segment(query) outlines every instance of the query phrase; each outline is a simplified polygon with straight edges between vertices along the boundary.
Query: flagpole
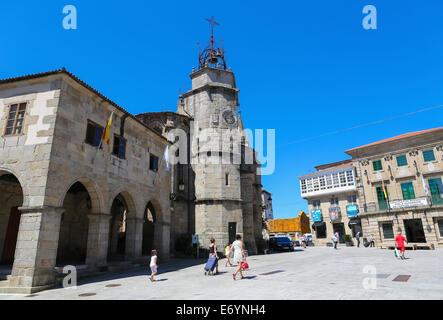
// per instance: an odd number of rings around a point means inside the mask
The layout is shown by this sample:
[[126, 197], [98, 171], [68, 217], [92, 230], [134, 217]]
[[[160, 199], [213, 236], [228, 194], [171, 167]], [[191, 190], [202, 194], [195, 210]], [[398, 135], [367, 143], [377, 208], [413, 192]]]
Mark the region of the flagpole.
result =
[[[96, 155], [97, 155], [98, 150], [102, 148], [102, 146], [106, 132], [107, 129], [109, 124], [110, 120], [112, 120], [112, 117], [114, 113], [114, 110], [112, 110], [111, 115], [109, 117], [105, 127], [102, 136], [101, 134], [101, 139], [99, 144], [97, 148], [96, 146], [96, 151], [94, 156], [92, 160], [92, 163], [94, 163]], [[108, 151], [110, 151], [109, 148]], [[110, 128], [109, 129], [110, 131]]]

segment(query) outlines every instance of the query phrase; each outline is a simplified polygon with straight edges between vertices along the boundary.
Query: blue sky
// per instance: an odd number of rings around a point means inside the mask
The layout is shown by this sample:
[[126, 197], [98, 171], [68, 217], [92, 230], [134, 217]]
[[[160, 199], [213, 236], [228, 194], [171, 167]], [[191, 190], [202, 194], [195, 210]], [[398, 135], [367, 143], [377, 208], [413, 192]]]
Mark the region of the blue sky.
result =
[[[253, 129], [276, 129], [276, 169], [273, 175], [263, 177], [263, 184], [273, 195], [274, 213], [277, 218], [293, 217], [301, 210], [307, 210], [307, 202], [300, 197], [298, 176], [313, 171], [315, 165], [347, 159], [344, 150], [407, 132], [442, 126], [443, 108], [433, 110], [341, 133], [318, 137], [323, 134], [443, 104], [443, 2], [439, 0], [417, 1], [399, 0], [369, 1], [351, 0], [271, 1], [126, 1], [55, 1], [40, 1], [0, 2], [0, 78], [47, 71], [64, 67], [134, 114], [167, 110], [176, 111], [179, 88], [190, 86], [189, 75], [198, 58], [197, 42], [205, 43], [209, 39], [210, 26], [204, 19], [213, 15], [221, 25], [215, 29], [216, 38], [224, 40], [228, 64], [236, 74], [243, 119], [246, 127]], [[78, 30], [64, 30], [62, 8], [69, 4], [75, 5], [78, 11]], [[362, 29], [363, 7], [369, 3], [377, 8], [377, 30]]]

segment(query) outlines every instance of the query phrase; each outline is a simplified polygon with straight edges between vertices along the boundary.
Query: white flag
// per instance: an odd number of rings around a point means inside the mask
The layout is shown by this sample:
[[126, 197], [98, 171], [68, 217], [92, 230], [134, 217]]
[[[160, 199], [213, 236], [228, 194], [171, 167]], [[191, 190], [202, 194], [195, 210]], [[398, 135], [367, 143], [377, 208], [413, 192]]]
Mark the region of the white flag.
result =
[[429, 197], [429, 191], [427, 185], [423, 176], [424, 175], [421, 175], [423, 187], [424, 189], [424, 191], [427, 197]]
[[169, 158], [169, 146], [167, 146], [164, 153], [163, 158], [164, 162], [165, 160], [166, 172], [169, 172], [170, 167]]

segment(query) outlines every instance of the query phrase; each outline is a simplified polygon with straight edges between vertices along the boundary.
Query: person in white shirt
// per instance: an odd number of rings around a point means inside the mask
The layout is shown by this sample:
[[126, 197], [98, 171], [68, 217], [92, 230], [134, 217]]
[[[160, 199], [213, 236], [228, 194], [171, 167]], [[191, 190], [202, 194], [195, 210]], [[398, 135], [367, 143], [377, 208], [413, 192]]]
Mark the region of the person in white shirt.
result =
[[150, 261], [151, 274], [150, 278], [151, 282], [155, 282], [154, 277], [157, 273], [157, 252], [156, 250], [152, 250], [151, 253], [151, 263]]

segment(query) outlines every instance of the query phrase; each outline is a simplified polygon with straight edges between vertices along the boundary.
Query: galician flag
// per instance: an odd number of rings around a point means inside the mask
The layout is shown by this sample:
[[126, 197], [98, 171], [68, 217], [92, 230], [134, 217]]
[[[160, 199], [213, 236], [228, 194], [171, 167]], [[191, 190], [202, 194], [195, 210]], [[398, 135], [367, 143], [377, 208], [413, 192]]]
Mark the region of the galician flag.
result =
[[112, 118], [114, 113], [114, 109], [108, 119], [106, 127], [103, 134], [102, 143], [104, 142], [108, 144], [109, 146], [110, 140], [110, 129], [112, 122]]
[[423, 187], [424, 189], [424, 191], [427, 197], [429, 197], [429, 191], [424, 178], [423, 175], [421, 175]]
[[166, 146], [166, 148], [164, 152], [163, 158], [164, 162], [165, 160], [166, 172], [169, 172], [170, 167], [169, 158], [169, 146]]

